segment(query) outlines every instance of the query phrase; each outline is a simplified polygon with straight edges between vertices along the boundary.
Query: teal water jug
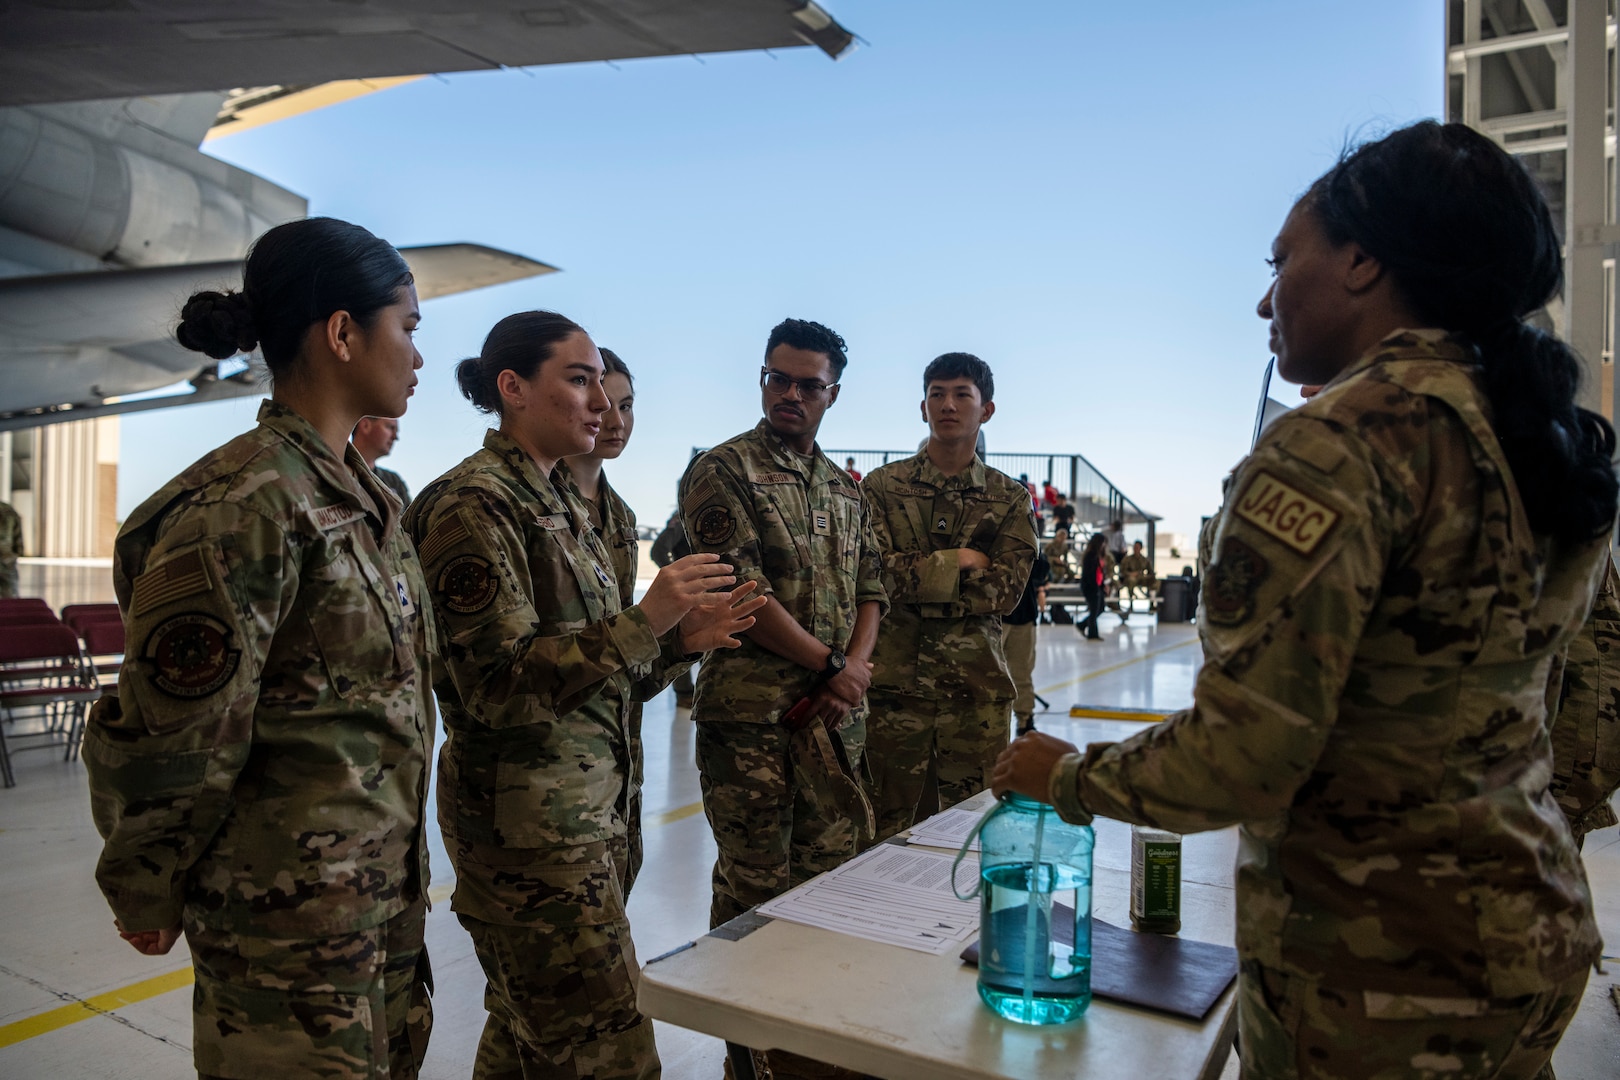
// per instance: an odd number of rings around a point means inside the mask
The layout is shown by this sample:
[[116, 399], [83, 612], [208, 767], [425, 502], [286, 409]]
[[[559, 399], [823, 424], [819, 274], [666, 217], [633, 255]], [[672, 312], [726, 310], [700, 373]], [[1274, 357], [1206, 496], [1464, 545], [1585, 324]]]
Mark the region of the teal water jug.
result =
[[[983, 1001], [1001, 1017], [1027, 1024], [1059, 1024], [1079, 1018], [1091, 1001], [1091, 889], [1094, 841], [1093, 828], [1065, 823], [1051, 806], [1008, 792], [975, 828], [982, 847], [978, 890], [981, 902], [978, 991]], [[964, 845], [964, 853], [972, 843], [971, 835]]]

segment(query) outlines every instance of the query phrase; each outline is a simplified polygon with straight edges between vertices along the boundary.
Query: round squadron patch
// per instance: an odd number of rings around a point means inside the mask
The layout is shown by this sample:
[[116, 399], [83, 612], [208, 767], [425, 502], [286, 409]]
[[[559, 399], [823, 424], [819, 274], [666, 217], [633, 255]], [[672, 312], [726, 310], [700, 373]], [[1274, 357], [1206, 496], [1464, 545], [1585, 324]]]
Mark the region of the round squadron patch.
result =
[[729, 509], [723, 505], [716, 504], [701, 510], [695, 522], [695, 530], [699, 541], [706, 546], [720, 546], [731, 538], [735, 530], [735, 521]]
[[241, 651], [229, 648], [231, 632], [226, 625], [214, 617], [199, 612], [190, 612], [172, 616], [157, 626], [147, 638], [143, 648], [143, 657], [151, 666], [150, 680], [154, 687], [166, 695], [183, 699], [198, 699], [216, 692], [229, 681], [237, 669]]
[[1259, 552], [1238, 537], [1228, 537], [1223, 542], [1217, 560], [1209, 567], [1204, 599], [1208, 620], [1214, 625], [1233, 626], [1242, 624], [1253, 615], [1256, 594], [1269, 575], [1269, 563]]
[[468, 615], [480, 612], [492, 603], [499, 591], [499, 583], [488, 561], [476, 555], [466, 554], [451, 559], [441, 571], [438, 580], [438, 591], [442, 594], [444, 606], [452, 612]]

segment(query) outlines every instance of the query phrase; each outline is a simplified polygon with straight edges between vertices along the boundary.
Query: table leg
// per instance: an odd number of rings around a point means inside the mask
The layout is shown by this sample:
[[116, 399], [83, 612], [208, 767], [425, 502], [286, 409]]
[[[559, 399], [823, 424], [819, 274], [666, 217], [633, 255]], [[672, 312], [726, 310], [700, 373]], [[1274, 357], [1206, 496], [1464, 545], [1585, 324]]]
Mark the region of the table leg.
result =
[[748, 1048], [728, 1041], [725, 1045], [734, 1080], [759, 1080], [755, 1071], [752, 1051]]

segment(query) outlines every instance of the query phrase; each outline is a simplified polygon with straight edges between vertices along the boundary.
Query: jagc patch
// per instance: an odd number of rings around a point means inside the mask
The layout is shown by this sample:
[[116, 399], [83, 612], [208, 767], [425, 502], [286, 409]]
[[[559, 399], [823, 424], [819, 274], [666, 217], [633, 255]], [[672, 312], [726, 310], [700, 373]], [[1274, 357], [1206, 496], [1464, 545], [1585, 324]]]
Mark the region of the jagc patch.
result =
[[151, 681], [155, 688], [168, 696], [185, 699], [196, 699], [208, 696], [227, 684], [239, 665], [241, 651], [229, 648], [231, 631], [223, 622], [205, 613], [189, 612], [165, 619], [148, 636], [143, 647], [143, 658], [152, 666]]
[[1223, 542], [1218, 556], [1208, 570], [1203, 599], [1208, 621], [1214, 625], [1233, 626], [1243, 624], [1254, 612], [1254, 599], [1260, 587], [1269, 576], [1270, 568], [1265, 558], [1252, 547], [1237, 537], [1228, 537]]
[[492, 603], [499, 591], [499, 583], [488, 561], [477, 555], [466, 554], [451, 559], [439, 573], [438, 590], [444, 598], [444, 607], [457, 614], [470, 615], [483, 610]]
[[1259, 471], [1247, 486], [1234, 507], [1234, 513], [1301, 555], [1310, 555], [1336, 524], [1340, 516], [1338, 512], [1302, 493], [1265, 471]]
[[699, 542], [708, 546], [720, 546], [731, 538], [735, 531], [735, 520], [729, 509], [723, 505], [712, 505], [701, 510], [695, 519], [694, 526]]

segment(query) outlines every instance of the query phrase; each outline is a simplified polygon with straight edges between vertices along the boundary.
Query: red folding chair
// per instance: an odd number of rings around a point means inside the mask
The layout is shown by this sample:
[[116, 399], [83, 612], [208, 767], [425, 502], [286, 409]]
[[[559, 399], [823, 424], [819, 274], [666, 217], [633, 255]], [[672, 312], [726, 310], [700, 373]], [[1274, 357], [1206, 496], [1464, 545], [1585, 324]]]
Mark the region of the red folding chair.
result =
[[16, 747], [18, 751], [62, 744], [65, 762], [77, 758], [87, 709], [102, 694], [76, 634], [61, 621], [31, 625], [0, 625], [0, 778], [7, 789], [16, 785], [5, 726], [17, 723], [20, 713], [29, 714], [43, 724], [38, 730], [13, 733], [11, 739], [41, 739], [38, 745]]
[[125, 632], [122, 617], [110, 619], [100, 618], [83, 623], [79, 629], [79, 635], [84, 644], [84, 650], [99, 685], [105, 687], [115, 683], [125, 654]]
[[91, 622], [114, 621], [122, 621], [122, 615], [116, 603], [87, 603], [66, 605], [61, 611], [61, 620], [82, 635], [82, 627]]

